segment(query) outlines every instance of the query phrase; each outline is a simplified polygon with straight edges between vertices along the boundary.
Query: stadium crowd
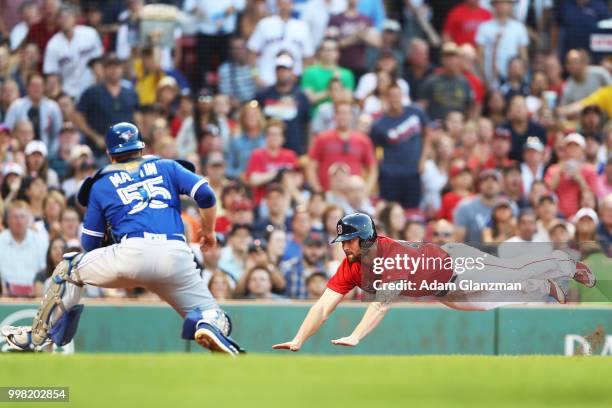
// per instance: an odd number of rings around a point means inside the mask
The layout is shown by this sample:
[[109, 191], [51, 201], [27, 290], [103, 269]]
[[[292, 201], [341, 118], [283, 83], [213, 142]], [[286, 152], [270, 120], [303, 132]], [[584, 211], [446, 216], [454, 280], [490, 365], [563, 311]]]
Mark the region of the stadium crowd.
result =
[[[115, 1], [0, 0], [0, 274], [2, 297], [41, 296], [46, 281], [65, 251], [79, 250], [83, 210], [74, 199], [81, 182], [107, 162], [103, 137], [108, 127], [123, 120], [136, 123], [147, 142], [146, 153], [194, 162], [197, 172], [207, 177], [219, 200], [218, 246], [203, 258], [199, 248], [199, 223], [196, 204], [184, 199], [183, 214], [187, 237], [217, 299], [242, 298], [276, 300], [318, 298], [344, 255], [339, 245], [328, 245], [341, 215], [359, 210], [374, 216], [381, 234], [413, 242], [466, 242], [480, 246], [506, 243], [534, 241], [569, 250], [579, 256], [604, 258], [612, 255], [612, 34], [610, 4], [604, 0], [443, 0], [184, 0], [149, 3], [142, 0]], [[141, 290], [119, 291], [89, 287], [88, 297], [149, 296]], [[573, 300], [588, 300], [588, 294], [575, 292]]]

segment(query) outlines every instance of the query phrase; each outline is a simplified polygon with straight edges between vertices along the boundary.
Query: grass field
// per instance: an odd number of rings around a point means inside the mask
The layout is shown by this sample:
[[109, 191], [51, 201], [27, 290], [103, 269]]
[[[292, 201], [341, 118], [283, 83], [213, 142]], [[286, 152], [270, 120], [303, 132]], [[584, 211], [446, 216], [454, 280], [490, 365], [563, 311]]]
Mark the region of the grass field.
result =
[[[219, 356], [178, 354], [155, 354], [127, 355], [115, 354], [41, 355], [0, 355], [0, 386], [70, 386], [70, 404], [53, 403], [51, 407], [167, 407], [172, 408], [195, 407], [339, 407], [471, 407], [588, 407], [611, 407], [612, 359], [603, 357], [551, 357], [537, 356], [515, 357], [441, 356], [334, 357], [280, 354], [276, 355], [249, 355], [239, 358]], [[50, 406], [48, 403], [27, 404], [0, 403], [0, 407]]]

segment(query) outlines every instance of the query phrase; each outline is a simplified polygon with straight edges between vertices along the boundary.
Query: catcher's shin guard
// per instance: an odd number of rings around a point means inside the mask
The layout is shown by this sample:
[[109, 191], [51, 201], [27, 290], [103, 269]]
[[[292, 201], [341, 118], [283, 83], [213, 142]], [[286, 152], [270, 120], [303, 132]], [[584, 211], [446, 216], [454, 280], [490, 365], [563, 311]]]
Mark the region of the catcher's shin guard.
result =
[[[83, 284], [75, 268], [81, 260], [84, 254], [73, 252], [64, 255], [64, 260], [58, 264], [53, 273], [50, 285], [42, 300], [41, 305], [33, 321], [31, 333], [31, 341], [34, 349], [46, 342], [50, 336], [54, 343], [59, 346], [67, 344], [75, 334], [79, 319], [83, 306], [77, 305], [67, 310], [63, 300], [68, 283], [82, 288]], [[59, 307], [61, 313], [52, 321], [53, 315], [55, 311]]]

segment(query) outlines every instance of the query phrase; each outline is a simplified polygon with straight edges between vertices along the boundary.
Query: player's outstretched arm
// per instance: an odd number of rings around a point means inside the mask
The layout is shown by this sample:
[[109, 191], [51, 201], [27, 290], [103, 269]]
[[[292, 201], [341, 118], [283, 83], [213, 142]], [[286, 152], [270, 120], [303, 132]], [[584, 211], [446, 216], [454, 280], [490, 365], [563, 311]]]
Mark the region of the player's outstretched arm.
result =
[[304, 342], [315, 333], [328, 318], [345, 296], [327, 288], [321, 297], [310, 309], [306, 317], [293, 340], [283, 343], [277, 344], [272, 346], [273, 349], [287, 349], [295, 352], [299, 351]]
[[381, 302], [373, 302], [368, 307], [361, 321], [356, 327], [351, 335], [339, 339], [331, 340], [332, 344], [346, 346], [355, 346], [377, 326], [383, 319], [389, 307], [387, 303]]

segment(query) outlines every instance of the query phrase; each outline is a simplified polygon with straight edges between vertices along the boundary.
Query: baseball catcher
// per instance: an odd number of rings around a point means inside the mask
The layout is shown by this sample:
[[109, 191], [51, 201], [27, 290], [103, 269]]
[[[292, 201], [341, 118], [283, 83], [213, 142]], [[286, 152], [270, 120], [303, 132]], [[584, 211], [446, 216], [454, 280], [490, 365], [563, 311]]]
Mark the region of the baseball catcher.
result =
[[[236, 355], [242, 350], [230, 337], [231, 323], [227, 314], [220, 309], [197, 270], [193, 255], [186, 242], [181, 215], [180, 194], [190, 195], [197, 203], [202, 221], [203, 237], [200, 243], [203, 251], [216, 245], [214, 230], [216, 214], [216, 198], [206, 180], [190, 171], [190, 164], [143, 155], [144, 144], [139, 129], [131, 123], [120, 123], [111, 127], [106, 134], [106, 146], [111, 162], [85, 181], [78, 194], [78, 201], [87, 208], [83, 224], [82, 245], [86, 253], [68, 253], [52, 274], [50, 286], [30, 327], [5, 326], [0, 330], [10, 348], [17, 351], [43, 351], [49, 349], [52, 342], [61, 347], [71, 341], [75, 334], [83, 306], [79, 302], [85, 284], [108, 288], [143, 287], [155, 293], [174, 308], [184, 319], [182, 338], [193, 340], [212, 351]], [[108, 225], [115, 243], [101, 248], [103, 236]]]

